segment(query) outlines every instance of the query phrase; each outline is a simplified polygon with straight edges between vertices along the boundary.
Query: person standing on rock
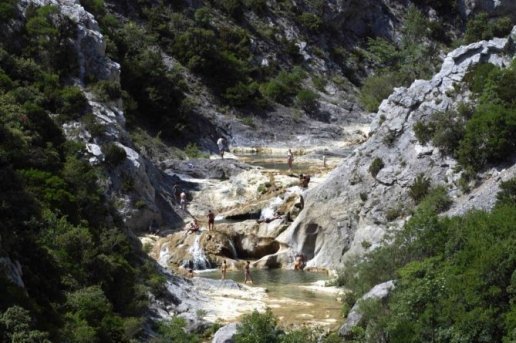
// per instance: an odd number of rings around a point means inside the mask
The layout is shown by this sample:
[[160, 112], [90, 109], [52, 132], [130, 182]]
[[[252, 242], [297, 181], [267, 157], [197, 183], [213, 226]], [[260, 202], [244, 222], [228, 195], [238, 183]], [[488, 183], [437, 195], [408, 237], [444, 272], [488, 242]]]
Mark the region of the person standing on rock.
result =
[[248, 282], [251, 284], [253, 284], [253, 281], [251, 277], [250, 268], [250, 262], [248, 261], [247, 260], [244, 269], [244, 284], [247, 284]]
[[292, 171], [292, 167], [294, 159], [294, 156], [290, 148], [288, 150], [288, 157], [287, 164], [288, 162], [289, 171]]
[[324, 155], [322, 156], [323, 164], [323, 168], [326, 168], [326, 156]]
[[221, 137], [217, 140], [217, 144], [219, 151], [219, 153], [222, 159], [224, 158], [225, 143], [225, 139]]
[[221, 280], [224, 280], [226, 277], [227, 267], [226, 260], [223, 260], [223, 262], [221, 266]]
[[180, 208], [185, 211], [186, 211], [187, 200], [186, 198], [186, 194], [184, 191], [180, 193]]
[[208, 216], [208, 229], [210, 232], [213, 228], [214, 231], [214, 224], [215, 214], [210, 210], [209, 209]]
[[176, 184], [174, 184], [172, 188], [172, 192], [174, 196], [174, 200], [176, 204], [179, 203], [180, 203], [180, 195], [181, 191], [179, 186], [176, 182]]

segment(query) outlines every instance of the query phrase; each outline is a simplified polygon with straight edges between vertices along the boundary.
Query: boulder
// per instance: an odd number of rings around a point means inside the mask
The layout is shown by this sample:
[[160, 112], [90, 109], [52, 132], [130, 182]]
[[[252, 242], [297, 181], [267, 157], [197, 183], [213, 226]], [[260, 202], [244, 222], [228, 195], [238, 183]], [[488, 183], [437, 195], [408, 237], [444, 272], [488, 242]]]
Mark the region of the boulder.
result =
[[375, 286], [363, 296], [358, 300], [352, 308], [347, 316], [346, 321], [339, 331], [340, 335], [346, 337], [350, 333], [353, 328], [359, 324], [362, 319], [363, 315], [360, 310], [360, 302], [364, 300], [371, 299], [382, 299], [387, 297], [392, 289], [395, 287], [394, 283], [395, 282], [391, 280], [377, 285]]
[[274, 238], [270, 237], [260, 237], [253, 234], [248, 235], [240, 236], [236, 247], [240, 258], [258, 259], [264, 256], [276, 253], [279, 248], [279, 244]]
[[230, 323], [220, 328], [215, 334], [213, 338], [212, 343], [234, 343], [234, 339], [233, 339], [237, 332], [238, 328], [238, 324], [236, 323]]

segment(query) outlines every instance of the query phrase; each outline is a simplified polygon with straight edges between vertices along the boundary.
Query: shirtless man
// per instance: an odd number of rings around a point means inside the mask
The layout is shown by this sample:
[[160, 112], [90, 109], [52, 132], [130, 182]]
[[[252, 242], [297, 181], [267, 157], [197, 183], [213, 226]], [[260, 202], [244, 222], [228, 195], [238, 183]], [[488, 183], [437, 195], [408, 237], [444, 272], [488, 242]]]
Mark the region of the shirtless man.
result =
[[226, 277], [227, 267], [226, 260], [223, 260], [223, 262], [221, 266], [221, 280], [224, 280]]
[[209, 209], [208, 216], [208, 229], [210, 232], [213, 228], [214, 231], [214, 221], [215, 217], [214, 213], [210, 210]]
[[251, 277], [250, 270], [250, 263], [251, 262], [247, 261], [245, 266], [244, 269], [244, 275], [245, 279], [244, 280], [244, 284], [247, 284], [249, 282], [251, 284], [253, 284], [253, 281]]

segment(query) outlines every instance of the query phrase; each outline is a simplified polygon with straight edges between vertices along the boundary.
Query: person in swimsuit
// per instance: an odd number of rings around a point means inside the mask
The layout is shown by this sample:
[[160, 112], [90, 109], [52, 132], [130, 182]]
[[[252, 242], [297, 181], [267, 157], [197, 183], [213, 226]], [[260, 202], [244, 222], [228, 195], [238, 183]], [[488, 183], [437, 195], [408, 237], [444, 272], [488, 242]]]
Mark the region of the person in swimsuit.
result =
[[226, 277], [227, 267], [226, 260], [224, 260], [221, 266], [221, 280], [224, 280]]
[[251, 277], [250, 270], [250, 263], [251, 262], [247, 261], [245, 266], [244, 269], [244, 282], [246, 285], [249, 281], [250, 284], [253, 284], [253, 281]]
[[287, 164], [288, 162], [289, 171], [293, 170], [292, 169], [292, 165], [294, 160], [294, 156], [290, 148], [288, 150], [288, 157]]
[[217, 145], [219, 149], [219, 153], [222, 159], [224, 158], [225, 143], [225, 139], [221, 137], [217, 141]]
[[186, 211], [186, 205], [187, 203], [186, 194], [185, 192], [181, 192], [180, 195], [180, 207], [181, 209]]
[[213, 228], [214, 230], [214, 221], [215, 217], [214, 213], [210, 210], [209, 209], [208, 216], [208, 229], [210, 232]]

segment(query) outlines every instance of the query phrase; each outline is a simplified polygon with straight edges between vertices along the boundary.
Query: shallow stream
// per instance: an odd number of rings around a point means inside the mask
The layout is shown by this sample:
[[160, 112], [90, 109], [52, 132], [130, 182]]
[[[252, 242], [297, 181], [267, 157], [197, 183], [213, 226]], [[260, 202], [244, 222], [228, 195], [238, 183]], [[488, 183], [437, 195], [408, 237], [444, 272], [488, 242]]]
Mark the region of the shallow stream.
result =
[[[286, 327], [293, 325], [297, 326], [305, 324], [326, 327], [330, 329], [335, 329], [341, 320], [341, 304], [336, 300], [337, 296], [335, 289], [323, 286], [323, 281], [328, 279], [327, 273], [321, 272], [312, 272], [278, 269], [260, 270], [252, 269], [251, 273], [253, 280], [253, 285], [266, 288], [268, 293], [267, 305], [279, 319], [281, 326]], [[237, 282], [243, 282], [244, 276], [242, 271], [228, 271], [226, 277]], [[200, 273], [200, 276], [219, 280], [222, 274], [218, 271]]]

